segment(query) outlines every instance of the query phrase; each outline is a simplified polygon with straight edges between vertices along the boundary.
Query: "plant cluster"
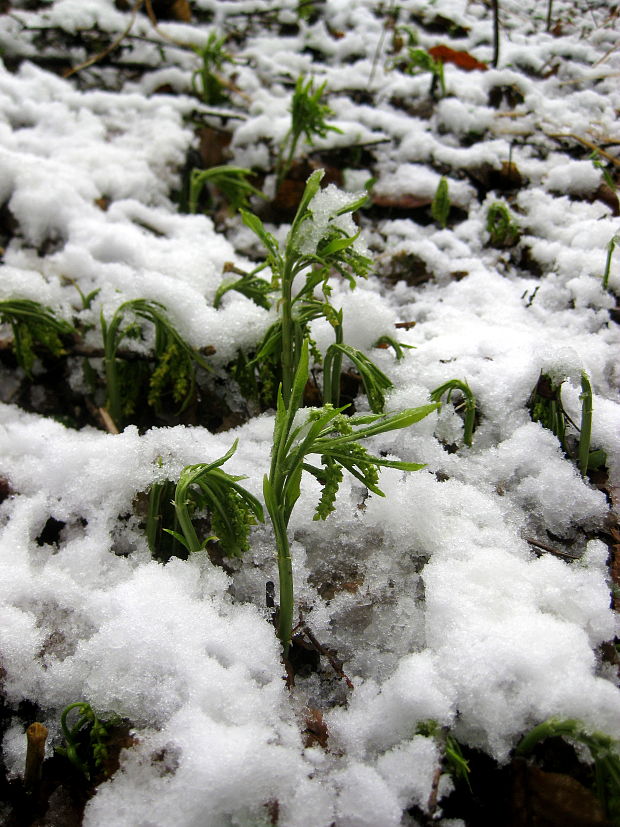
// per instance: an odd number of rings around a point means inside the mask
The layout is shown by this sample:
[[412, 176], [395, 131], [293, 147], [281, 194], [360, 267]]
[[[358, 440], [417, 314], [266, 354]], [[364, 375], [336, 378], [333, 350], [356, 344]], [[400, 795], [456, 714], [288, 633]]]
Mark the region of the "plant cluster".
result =
[[[246, 370], [258, 365], [278, 363], [278, 387], [271, 464], [263, 482], [264, 501], [274, 530], [280, 586], [278, 633], [286, 656], [290, 645], [294, 606], [292, 566], [288, 536], [289, 519], [300, 495], [302, 474], [306, 471], [318, 481], [322, 491], [314, 519], [325, 520], [334, 509], [337, 492], [345, 470], [371, 491], [383, 497], [378, 484], [378, 469], [385, 466], [414, 472], [423, 465], [381, 458], [369, 453], [361, 441], [388, 431], [408, 427], [438, 408], [438, 402], [392, 414], [382, 414], [386, 392], [392, 382], [366, 355], [343, 342], [343, 313], [330, 303], [331, 287], [328, 280], [335, 271], [355, 286], [355, 278], [368, 275], [370, 260], [356, 246], [358, 235], [349, 215], [366, 201], [366, 196], [338, 205], [333, 192], [319, 190], [324, 171], [318, 170], [310, 176], [290, 230], [282, 248], [255, 214], [241, 209], [242, 219], [266, 247], [266, 263], [223, 289], [237, 289], [262, 305], [272, 292], [277, 299], [278, 318], [267, 332], [252, 363], [246, 364]], [[177, 482], [174, 502], [176, 521], [181, 530], [164, 529], [190, 552], [201, 551], [209, 540], [220, 540], [224, 553], [239, 555], [247, 548], [247, 532], [251, 524], [264, 519], [261, 505], [238, 483], [241, 478], [228, 475], [220, 467], [236, 451], [236, 442], [228, 453], [214, 463], [186, 466]], [[324, 406], [300, 415], [309, 374], [310, 355], [321, 358], [309, 335], [309, 322], [323, 316], [335, 330], [335, 341], [327, 350], [324, 367]], [[349, 417], [344, 414], [345, 407], [338, 407], [342, 359], [349, 357], [360, 373], [373, 414]], [[161, 483], [151, 489], [147, 532], [152, 548], [160, 519], [155, 504], [161, 502]], [[213, 535], [200, 542], [192, 522], [192, 515], [205, 508], [210, 512]], [[272, 276], [270, 283], [256, 274], [269, 265]], [[305, 461], [312, 454], [319, 457], [319, 465]], [[403, 353], [399, 344], [390, 340], [398, 355]], [[293, 287], [300, 276], [301, 286]]]

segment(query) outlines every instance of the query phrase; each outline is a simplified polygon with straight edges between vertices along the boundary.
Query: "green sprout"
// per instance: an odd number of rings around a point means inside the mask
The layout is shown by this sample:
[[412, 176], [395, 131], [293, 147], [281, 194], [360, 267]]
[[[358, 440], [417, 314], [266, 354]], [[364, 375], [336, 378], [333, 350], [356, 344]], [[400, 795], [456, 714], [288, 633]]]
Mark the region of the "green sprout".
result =
[[428, 51], [415, 46], [417, 37], [413, 31], [403, 27], [409, 38], [409, 44], [406, 57], [397, 60], [396, 65], [407, 74], [414, 75], [425, 72], [430, 72], [432, 77], [431, 82], [430, 93], [432, 97], [436, 98], [438, 86], [440, 91], [439, 97], [445, 96], [446, 91], [443, 61], [435, 59]]
[[392, 337], [387, 335], [383, 335], [374, 343], [374, 347], [386, 348], [390, 347], [394, 350], [395, 358], [399, 361], [404, 358], [405, 354], [403, 349], [416, 349], [415, 346], [409, 345], [398, 341]]
[[[119, 357], [119, 347], [124, 340], [142, 338], [142, 321], [152, 324], [155, 329], [155, 340], [154, 351], [156, 366], [148, 378], [148, 404], [156, 408], [165, 397], [171, 397], [173, 402], [179, 406], [178, 413], [182, 412], [190, 402], [194, 394], [196, 364], [208, 370], [209, 365], [201, 354], [185, 342], [168, 319], [165, 307], [160, 303], [143, 299], [133, 299], [120, 304], [108, 323], [101, 312], [101, 324], [104, 347], [104, 361], [107, 389], [106, 411], [118, 427], [127, 415], [131, 413], [140, 384], [139, 366], [127, 363]], [[130, 321], [124, 325], [126, 315], [130, 316]]]
[[608, 290], [609, 279], [611, 267], [611, 263], [614, 250], [617, 244], [620, 244], [620, 235], [616, 234], [611, 238], [607, 246], [607, 254], [605, 268], [602, 285], [605, 290]]
[[450, 210], [450, 205], [448, 181], [445, 176], [442, 176], [437, 187], [437, 189], [431, 205], [431, 215], [440, 225], [444, 229], [446, 228]]
[[184, 559], [188, 556], [187, 548], [177, 540], [175, 534], [179, 533], [180, 529], [173, 500], [176, 488], [176, 483], [168, 479], [160, 482], [155, 482], [149, 487], [147, 499], [146, 534], [148, 546], [152, 557], [161, 562], [167, 562], [174, 556]]
[[[273, 527], [277, 551], [280, 594], [278, 633], [286, 657], [291, 640], [294, 605], [292, 566], [288, 536], [288, 525], [294, 507], [300, 495], [301, 478], [304, 470], [316, 478], [323, 489], [315, 513], [315, 519], [325, 520], [334, 509], [335, 498], [345, 469], [376, 495], [385, 496], [378, 486], [380, 466], [410, 471], [418, 470], [425, 466], [414, 463], [388, 460], [372, 455], [359, 442], [385, 432], [406, 427], [422, 419], [437, 408], [437, 403], [395, 413], [348, 417], [342, 414], [343, 409], [327, 405], [318, 409], [311, 409], [300, 424], [297, 418], [309, 372], [309, 343], [306, 338], [303, 343], [288, 403], [284, 399], [281, 385], [278, 393], [270, 471], [264, 476], [263, 489], [265, 502]], [[306, 463], [306, 457], [313, 454], [320, 457], [320, 467]]]
[[446, 394], [447, 402], [450, 402], [453, 391], [459, 391], [464, 397], [465, 416], [464, 421], [464, 444], [471, 448], [472, 443], [472, 437], [475, 424], [476, 406], [476, 400], [471, 390], [466, 382], [456, 379], [448, 381], [435, 389], [431, 392], [430, 397], [433, 402], [440, 402], [441, 398]]
[[[182, 471], [175, 489], [174, 505], [180, 530], [164, 529], [191, 553], [202, 551], [209, 541], [219, 541], [225, 554], [229, 556], [241, 556], [249, 547], [249, 530], [251, 525], [264, 521], [263, 509], [259, 501], [238, 483], [245, 476], [232, 476], [220, 468], [235, 452], [239, 443], [237, 439], [228, 452], [214, 462], [186, 466]], [[209, 509], [211, 517], [211, 529], [215, 534], [199, 541], [191, 517], [197, 510]]]
[[581, 722], [574, 720], [560, 720], [551, 718], [535, 727], [522, 739], [516, 749], [516, 755], [523, 756], [531, 752], [537, 743], [551, 737], [561, 737], [585, 746], [589, 751], [594, 764], [595, 792], [612, 824], [617, 824], [620, 818], [620, 743], [603, 733], [588, 731]]
[[506, 205], [500, 202], [495, 202], [487, 208], [487, 214], [486, 229], [490, 237], [490, 242], [493, 247], [500, 248], [508, 248], [513, 246], [518, 242], [520, 234], [519, 228], [513, 220], [510, 212]]
[[588, 470], [593, 470], [606, 464], [606, 455], [603, 450], [590, 450], [593, 411], [591, 382], [584, 370], [581, 375], [581, 421], [579, 427], [574, 423], [564, 408], [561, 397], [561, 388], [564, 380], [554, 381], [548, 374], [541, 374], [528, 402], [531, 418], [553, 432], [558, 439], [565, 455], [572, 456], [567, 435], [567, 426], [571, 425], [579, 434], [578, 448], [576, 457], [582, 476], [586, 476]]
[[592, 422], [592, 389], [590, 381], [585, 371], [582, 371], [581, 378], [581, 386], [582, 392], [580, 396], [582, 403], [578, 456], [580, 472], [584, 478], [587, 474], [590, 462], [590, 449]]
[[385, 392], [394, 386], [391, 381], [371, 360], [358, 350], [341, 342], [337, 341], [329, 346], [326, 353], [324, 363], [324, 401], [332, 403], [336, 407], [339, 403], [341, 366], [343, 355], [349, 358], [359, 373], [368, 399], [371, 410], [375, 413], [379, 413], [383, 410], [385, 402]]
[[216, 309], [220, 307], [224, 295], [231, 290], [238, 292], [254, 302], [258, 306], [268, 310], [272, 307], [272, 302], [270, 295], [274, 292], [271, 283], [261, 278], [257, 277], [257, 273], [264, 269], [264, 264], [248, 273], [227, 262], [224, 267], [224, 272], [233, 273], [241, 278], [230, 277], [222, 281], [215, 293], [213, 305]]
[[304, 76], [300, 76], [296, 83], [291, 106], [291, 125], [280, 146], [276, 172], [276, 191], [291, 168], [300, 139], [304, 134], [308, 144], [313, 146], [315, 137], [324, 138], [329, 131], [342, 134], [342, 130], [333, 125], [327, 123], [326, 119], [334, 114], [328, 105], [322, 102], [326, 86], [326, 82], [315, 88], [313, 79], [304, 80]]
[[249, 208], [249, 197], [256, 196], [265, 199], [265, 194], [251, 184], [248, 179], [253, 176], [253, 172], [249, 169], [234, 166], [223, 165], [210, 168], [206, 170], [193, 169], [190, 176], [189, 207], [189, 213], [197, 213], [198, 200], [205, 185], [212, 186], [221, 192], [233, 211]]
[[201, 60], [201, 66], [192, 74], [192, 91], [208, 105], [216, 105], [227, 103], [229, 99], [226, 89], [228, 84], [221, 76], [221, 71], [226, 62], [233, 62], [232, 56], [223, 49], [227, 37], [218, 37], [217, 32], [211, 32], [204, 46], [196, 46], [192, 48]]
[[0, 322], [10, 325], [13, 336], [13, 346], [17, 362], [27, 375], [31, 377], [35, 359], [35, 344], [56, 356], [65, 354], [62, 338], [76, 335], [76, 330], [71, 324], [57, 317], [52, 309], [32, 300], [24, 299], [0, 300]]
[[[355, 277], [367, 277], [372, 262], [355, 247], [359, 233], [351, 233], [349, 214], [360, 208], [366, 201], [366, 195], [333, 209], [327, 217], [314, 219], [315, 197], [321, 198], [320, 183], [325, 171], [317, 170], [309, 177], [296, 214], [283, 247], [267, 231], [257, 215], [241, 209], [242, 219], [261, 241], [267, 250], [266, 262], [251, 275], [254, 279], [259, 269], [269, 266], [272, 274], [271, 289], [279, 293], [278, 302], [279, 318], [267, 331], [257, 354], [247, 367], [251, 368], [266, 362], [279, 363], [284, 401], [288, 405], [303, 343], [308, 336], [308, 325], [313, 320], [324, 316], [337, 332], [343, 321], [329, 301], [331, 290], [329, 279], [332, 272], [337, 272], [349, 281], [351, 287], [355, 287]], [[305, 273], [304, 282], [295, 293], [293, 287], [296, 277]], [[313, 292], [321, 286], [324, 300], [315, 299]]]
[[464, 757], [460, 746], [453, 736], [450, 735], [447, 727], [441, 727], [436, 720], [429, 720], [419, 724], [416, 729], [416, 734], [434, 738], [440, 749], [443, 754], [443, 761], [447, 767], [448, 771], [456, 778], [463, 780], [467, 785], [471, 791], [469, 762]]
[[[70, 704], [61, 712], [60, 724], [65, 743], [65, 747], [57, 747], [56, 752], [68, 759], [71, 763], [89, 782], [97, 770], [102, 770], [108, 755], [107, 745], [109, 738], [108, 729], [109, 725], [101, 721], [97, 716], [89, 703], [82, 701]], [[75, 711], [79, 714], [73, 726], [69, 726], [68, 721], [69, 715]]]
[[613, 192], [616, 192], [617, 187], [614, 179], [607, 168], [600, 159], [600, 154], [597, 149], [590, 154], [589, 159], [594, 167], [601, 172], [604, 181]]

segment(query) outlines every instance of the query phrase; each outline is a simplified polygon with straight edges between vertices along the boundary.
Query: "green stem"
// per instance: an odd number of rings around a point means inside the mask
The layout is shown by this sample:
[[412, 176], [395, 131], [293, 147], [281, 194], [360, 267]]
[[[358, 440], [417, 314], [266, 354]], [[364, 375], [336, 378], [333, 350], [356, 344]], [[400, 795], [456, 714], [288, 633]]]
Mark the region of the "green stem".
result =
[[592, 391], [591, 384], [587, 375], [584, 370], [581, 376], [581, 384], [582, 392], [580, 397], [582, 401], [582, 406], [579, 447], [579, 466], [581, 474], [585, 477], [587, 473], [590, 448], [592, 421]]
[[[323, 398], [324, 404], [331, 403], [334, 407], [338, 407], [340, 402], [340, 377], [342, 370], [342, 351], [337, 348], [329, 348], [325, 357], [324, 368], [324, 379]], [[343, 324], [334, 325], [335, 335], [335, 344], [343, 344]]]
[[178, 483], [174, 503], [178, 522], [190, 552], [193, 553], [201, 551], [202, 547], [199, 541], [189, 514], [188, 507], [188, 499], [187, 492], [191, 481], [184, 484]]
[[608, 289], [609, 278], [610, 274], [612, 257], [617, 241], [620, 240], [620, 236], [613, 236], [608, 245], [606, 261], [605, 268], [602, 285], [604, 289]]
[[290, 646], [292, 630], [294, 599], [292, 567], [292, 562], [286, 527], [280, 515], [271, 515], [275, 533], [277, 552], [280, 598], [278, 628], [278, 636], [282, 644], [284, 656], [286, 657]]
[[104, 358], [107, 393], [107, 411], [112, 420], [119, 430], [122, 424], [121, 407], [121, 403], [119, 391], [115, 351], [110, 356], [106, 346], [106, 354]]
[[294, 339], [292, 305], [292, 284], [293, 278], [290, 272], [291, 267], [287, 266], [283, 274], [282, 281], [281, 315], [282, 331], [282, 348], [281, 357], [282, 379], [282, 392], [285, 405], [289, 404], [294, 374], [296, 369], [294, 357]]

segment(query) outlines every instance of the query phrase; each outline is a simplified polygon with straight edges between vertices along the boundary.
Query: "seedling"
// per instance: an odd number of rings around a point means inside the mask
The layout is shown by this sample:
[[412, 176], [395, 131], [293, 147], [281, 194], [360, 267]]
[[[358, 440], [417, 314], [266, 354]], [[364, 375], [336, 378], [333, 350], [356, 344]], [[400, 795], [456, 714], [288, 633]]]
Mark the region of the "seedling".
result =
[[393, 386], [391, 381], [371, 360], [358, 350], [338, 341], [329, 346], [324, 361], [324, 401], [329, 402], [337, 407], [339, 403], [341, 366], [343, 355], [349, 358], [359, 373], [368, 399], [371, 410], [375, 413], [379, 413], [383, 410], [385, 402], [385, 392]]
[[446, 177], [442, 176], [440, 180], [433, 200], [431, 206], [431, 215], [444, 230], [447, 225], [450, 209], [449, 189]]
[[620, 234], [618, 235], [614, 235], [609, 242], [607, 248], [607, 254], [604, 274], [603, 275], [603, 280], [602, 284], [604, 289], [608, 290], [609, 279], [611, 268], [611, 263], [614, 250], [617, 244], [620, 244]]
[[280, 147], [276, 171], [276, 190], [290, 170], [300, 139], [304, 134], [308, 144], [312, 146], [316, 137], [324, 138], [329, 131], [342, 134], [342, 130], [335, 126], [327, 123], [326, 119], [334, 114], [328, 105], [322, 102], [326, 86], [326, 82], [315, 88], [314, 81], [311, 77], [306, 82], [303, 76], [299, 76], [296, 83], [291, 106], [291, 125]]
[[589, 157], [589, 159], [594, 167], [600, 171], [604, 181], [614, 193], [617, 189], [616, 183], [614, 179], [607, 168], [600, 159], [600, 155], [598, 151], [594, 150]]
[[541, 375], [528, 403], [532, 420], [537, 421], [554, 433], [558, 439], [566, 455], [572, 456], [567, 435], [567, 426], [571, 425], [579, 434], [578, 448], [576, 458], [582, 475], [586, 476], [588, 470], [596, 469], [606, 463], [606, 453], [600, 450], [590, 451], [592, 420], [592, 389], [588, 374], [581, 372], [581, 392], [580, 399], [582, 403], [580, 428], [573, 422], [563, 406], [561, 396], [561, 388], [564, 380], [555, 383], [547, 373]]
[[[286, 657], [290, 645], [294, 604], [292, 565], [288, 535], [288, 526], [292, 511], [300, 495], [301, 478], [304, 471], [313, 475], [323, 488], [313, 519], [325, 520], [334, 509], [335, 498], [345, 469], [376, 495], [385, 496], [378, 486], [380, 466], [410, 471], [418, 470], [425, 466], [414, 463], [388, 460], [372, 455], [360, 444], [361, 440], [392, 430], [408, 427], [438, 408], [437, 403], [392, 414], [374, 414], [352, 417], [343, 416], [343, 409], [327, 405], [318, 409], [311, 409], [300, 423], [297, 416], [301, 407], [309, 370], [309, 344], [307, 338], [303, 343], [288, 402], [284, 401], [282, 385], [278, 393], [270, 471], [264, 476], [263, 489], [265, 502], [274, 530], [277, 552], [280, 592], [278, 632]], [[321, 467], [309, 464], [305, 460], [311, 453], [320, 456]]]
[[146, 522], [146, 531], [147, 541], [152, 557], [160, 562], [167, 563], [174, 555], [184, 560], [188, 555], [187, 547], [179, 543], [175, 536], [180, 530], [174, 506], [174, 500], [176, 485], [172, 480], [165, 480], [160, 482], [153, 483], [148, 490], [148, 506]]
[[254, 195], [264, 199], [267, 197], [262, 192], [251, 184], [248, 179], [254, 175], [250, 169], [233, 166], [221, 165], [205, 170], [193, 169], [190, 176], [189, 213], [197, 213], [198, 200], [203, 189], [206, 185], [211, 186], [220, 191], [233, 211], [249, 208], [249, 198]]
[[392, 337], [386, 335], [382, 336], [375, 342], [374, 347], [383, 348], [388, 348], [390, 347], [394, 350], [395, 358], [399, 361], [405, 357], [404, 349], [415, 349], [415, 346], [405, 344], [396, 340]]
[[226, 37], [218, 37], [217, 32], [211, 32], [204, 46], [196, 46], [192, 48], [201, 60], [201, 65], [199, 69], [195, 70], [192, 76], [192, 91], [208, 105], [218, 105], [228, 102], [229, 98], [226, 89], [228, 84], [221, 75], [221, 70], [226, 62], [233, 62], [232, 56], [224, 50]]
[[434, 738], [443, 754], [443, 760], [449, 772], [456, 778], [463, 780], [467, 785], [471, 792], [471, 787], [469, 778], [470, 774], [469, 762], [464, 757], [460, 746], [456, 740], [450, 735], [447, 727], [441, 727], [435, 720], [429, 720], [418, 725], [415, 733], [428, 737]]
[[[324, 171], [319, 169], [309, 177], [299, 206], [282, 249], [257, 216], [241, 209], [242, 219], [261, 241], [267, 250], [266, 263], [272, 271], [272, 289], [279, 292], [279, 319], [267, 332], [253, 362], [268, 359], [279, 359], [284, 402], [288, 404], [303, 342], [307, 336], [309, 321], [324, 316], [336, 330], [341, 323], [329, 301], [331, 289], [328, 282], [332, 271], [340, 272], [354, 288], [356, 276], [366, 277], [372, 262], [355, 247], [359, 233], [351, 234], [347, 216], [365, 203], [367, 196], [363, 196], [338, 208], [331, 208], [327, 216], [318, 199], [325, 197], [319, 190]], [[293, 293], [293, 284], [297, 276], [304, 272], [306, 280], [297, 292]], [[314, 290], [322, 286], [324, 301], [314, 299]], [[316, 219], [313, 210], [318, 210]]]
[[[445, 96], [446, 91], [443, 61], [434, 58], [428, 51], [415, 46], [416, 40], [415, 33], [408, 29], [403, 30], [408, 34], [410, 42], [407, 51], [407, 56], [398, 60], [395, 64], [406, 74], [414, 75], [425, 72], [430, 72], [432, 76], [430, 90], [430, 94], [433, 98]], [[438, 87], [440, 94], [437, 93]]]
[[[118, 427], [133, 410], [133, 406], [141, 385], [140, 366], [123, 361], [117, 356], [122, 340], [143, 338], [142, 321], [152, 324], [155, 329], [154, 351], [156, 366], [148, 378], [148, 405], [158, 407], [164, 398], [170, 398], [179, 406], [177, 413], [182, 412], [190, 402], [194, 394], [196, 364], [210, 371], [210, 367], [202, 355], [185, 342], [168, 319], [165, 307], [160, 303], [143, 299], [136, 299], [121, 303], [108, 323], [101, 312], [101, 324], [104, 347], [104, 360], [107, 388], [107, 412]], [[130, 316], [130, 321], [124, 325], [126, 316]]]
[[[97, 716], [89, 703], [81, 701], [68, 705], [61, 714], [60, 724], [66, 746], [56, 748], [57, 753], [67, 758], [71, 763], [89, 782], [97, 770], [102, 770], [108, 755], [107, 745], [108, 739], [108, 725], [101, 721]], [[68, 722], [69, 715], [77, 711], [78, 718], [71, 727]]]
[[490, 237], [490, 242], [493, 247], [500, 248], [508, 248], [513, 246], [518, 242], [520, 234], [519, 228], [513, 220], [510, 212], [506, 205], [500, 202], [495, 202], [488, 207], [487, 214], [486, 229]]
[[13, 336], [13, 347], [18, 364], [28, 376], [32, 375], [35, 358], [35, 344], [56, 356], [65, 354], [62, 338], [76, 335], [76, 330], [71, 324], [57, 317], [52, 309], [28, 299], [14, 299], [0, 302], [0, 322], [10, 325]]
[[620, 743], [602, 732], [590, 732], [577, 720], [558, 720], [552, 718], [536, 726], [521, 740], [516, 750], [516, 755], [526, 755], [531, 752], [537, 743], [551, 737], [561, 737], [585, 746], [589, 751], [594, 763], [595, 791], [611, 823], [617, 824], [620, 817]]
[[452, 379], [432, 391], [430, 395], [431, 400], [435, 402], [439, 402], [445, 393], [447, 402], [450, 402], [454, 391], [459, 391], [464, 397], [465, 416], [464, 421], [464, 444], [471, 448], [472, 443], [472, 437], [475, 424], [476, 404], [475, 398], [467, 383], [460, 380]]
[[215, 294], [213, 304], [215, 308], [219, 308], [223, 297], [229, 290], [235, 290], [251, 300], [258, 306], [268, 310], [272, 307], [271, 295], [273, 291], [272, 285], [264, 279], [257, 277], [257, 273], [264, 269], [264, 264], [248, 273], [229, 263], [224, 265], [224, 272], [233, 273], [241, 277], [237, 279], [233, 277], [223, 280]]
[[585, 477], [587, 473], [590, 461], [590, 448], [592, 421], [592, 390], [590, 381], [586, 373], [582, 370], [581, 379], [581, 386], [582, 392], [580, 396], [582, 403], [580, 430], [579, 447], [578, 455], [580, 472]]
[[[264, 521], [263, 509], [259, 501], [238, 483], [245, 476], [233, 476], [221, 470], [221, 466], [235, 453], [238, 443], [238, 439], [224, 456], [209, 464], [202, 463], [186, 466], [181, 473], [175, 492], [174, 505], [181, 533], [170, 529], [163, 529], [173, 536], [191, 553], [203, 550], [209, 541], [219, 541], [225, 554], [229, 556], [241, 556], [249, 547], [249, 530], [251, 525]], [[215, 533], [202, 541], [198, 539], [191, 516], [200, 509], [208, 509], [211, 516], [211, 529]]]

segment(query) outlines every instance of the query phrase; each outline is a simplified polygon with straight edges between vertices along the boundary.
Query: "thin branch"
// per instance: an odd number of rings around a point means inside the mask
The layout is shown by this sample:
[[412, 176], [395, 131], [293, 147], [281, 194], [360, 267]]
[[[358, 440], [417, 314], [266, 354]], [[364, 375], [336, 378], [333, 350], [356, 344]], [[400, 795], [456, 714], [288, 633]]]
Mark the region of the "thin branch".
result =
[[579, 557], [575, 555], [562, 551], [529, 537], [523, 537], [528, 543], [536, 548], [550, 553], [561, 558], [573, 561], [579, 559]]
[[100, 61], [118, 47], [129, 33], [135, 21], [138, 12], [144, 1], [145, 0], [135, 0], [131, 13], [130, 20], [125, 30], [107, 47], [101, 52], [69, 70], [64, 73], [65, 78], [70, 77], [83, 69], [88, 67]]

